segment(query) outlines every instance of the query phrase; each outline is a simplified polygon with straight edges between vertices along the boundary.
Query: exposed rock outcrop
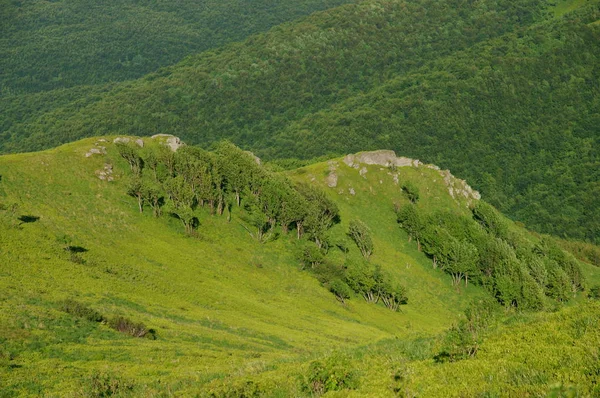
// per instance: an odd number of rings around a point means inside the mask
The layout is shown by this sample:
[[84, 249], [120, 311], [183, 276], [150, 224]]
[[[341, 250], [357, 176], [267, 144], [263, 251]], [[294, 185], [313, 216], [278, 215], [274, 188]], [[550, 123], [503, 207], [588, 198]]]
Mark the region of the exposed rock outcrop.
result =
[[125, 144], [129, 143], [132, 140], [128, 137], [118, 137], [113, 140], [113, 143], [118, 144], [118, 143]]
[[100, 146], [96, 148], [91, 148], [85, 155], [85, 157], [90, 157], [96, 154], [101, 155], [107, 154], [106, 153], [106, 149], [104, 146]]
[[168, 147], [174, 152], [176, 152], [181, 146], [185, 145], [178, 137], [168, 134], [157, 134], [150, 137], [153, 139], [159, 139], [161, 143]]
[[338, 166], [337, 162], [331, 161], [329, 161], [328, 164], [329, 168], [328, 172], [328, 176], [326, 178], [326, 182], [328, 186], [328, 187], [333, 188], [337, 186], [338, 177], [336, 171]]
[[374, 165], [379, 165], [388, 167], [392, 166], [399, 167], [417, 167], [422, 164], [419, 160], [402, 157], [397, 157], [394, 151], [390, 150], [377, 150], [379, 151], [360, 152], [356, 154], [350, 154], [344, 157], [343, 161], [350, 167], [359, 168], [359, 164]]
[[437, 171], [443, 179], [449, 193], [453, 199], [457, 200], [460, 198], [465, 198], [469, 206], [473, 200], [479, 200], [481, 197], [480, 193], [469, 186], [465, 180], [459, 179], [453, 176], [449, 170], [441, 170], [438, 166], [430, 164], [425, 165], [417, 159], [413, 159], [405, 157], [397, 157], [394, 151], [390, 150], [376, 150], [378, 151], [362, 152], [355, 154], [349, 154], [344, 157], [343, 162], [350, 167], [357, 169], [362, 177], [366, 178], [367, 169], [360, 165], [378, 165], [388, 167], [392, 169], [388, 174], [393, 177], [394, 184], [398, 185], [399, 181], [398, 173], [394, 169], [398, 167], [425, 167]]

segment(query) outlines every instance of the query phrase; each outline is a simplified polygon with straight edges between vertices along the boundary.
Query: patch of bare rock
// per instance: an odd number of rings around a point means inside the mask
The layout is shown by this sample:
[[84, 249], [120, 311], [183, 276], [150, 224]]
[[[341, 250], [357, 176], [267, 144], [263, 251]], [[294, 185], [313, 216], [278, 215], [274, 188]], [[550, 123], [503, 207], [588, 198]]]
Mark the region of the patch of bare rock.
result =
[[[459, 179], [453, 176], [449, 170], [441, 170], [438, 166], [430, 164], [423, 164], [420, 160], [396, 156], [395, 152], [391, 150], [376, 150], [347, 155], [343, 158], [343, 162], [350, 167], [357, 169], [362, 177], [366, 178], [367, 169], [363, 165], [378, 165], [388, 167], [393, 171], [399, 167], [425, 167], [437, 171], [443, 179], [446, 186], [451, 197], [456, 200], [460, 198], [466, 199], [468, 205], [472, 204], [472, 200], [479, 200], [481, 197], [480, 193], [469, 186], [465, 180]], [[391, 172], [387, 174], [391, 174], [395, 185], [399, 183], [398, 172]], [[327, 181], [330, 188], [329, 180], [331, 175], [331, 171]]]

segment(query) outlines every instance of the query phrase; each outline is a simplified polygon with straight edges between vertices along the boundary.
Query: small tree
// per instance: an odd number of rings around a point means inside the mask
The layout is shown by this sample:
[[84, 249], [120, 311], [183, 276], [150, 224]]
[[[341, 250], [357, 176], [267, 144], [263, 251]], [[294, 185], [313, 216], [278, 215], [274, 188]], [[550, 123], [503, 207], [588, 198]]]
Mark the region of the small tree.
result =
[[170, 214], [177, 218], [183, 223], [186, 233], [191, 235], [197, 227], [200, 222], [193, 212], [196, 205], [194, 192], [181, 176], [178, 177], [170, 178], [165, 181], [164, 188], [170, 200], [167, 207]]
[[141, 176], [142, 171], [144, 166], [144, 161], [139, 154], [138, 149], [129, 144], [123, 143], [117, 143], [116, 146], [119, 153], [127, 162], [129, 164], [132, 171], [136, 176]]
[[358, 220], [350, 221], [348, 234], [354, 241], [357, 245], [361, 252], [364, 258], [368, 260], [371, 255], [373, 251], [373, 243], [371, 238], [369, 229], [362, 221]]
[[425, 231], [426, 221], [422, 215], [418, 211], [414, 205], [408, 205], [401, 208], [397, 213], [397, 220], [400, 225], [408, 234], [409, 238], [409, 243], [414, 238], [417, 242], [417, 247], [420, 252], [421, 250], [421, 240]]
[[373, 270], [369, 267], [368, 263], [360, 262], [348, 265], [346, 272], [346, 282], [354, 291], [362, 296], [368, 303], [375, 303], [378, 301], [379, 297], [376, 290], [376, 285], [377, 283], [374, 277]]
[[297, 258], [301, 263], [304, 270], [308, 265], [312, 269], [317, 266], [324, 262], [324, 256], [322, 251], [317, 247], [313, 244], [306, 242], [300, 241], [298, 245], [297, 252]]
[[340, 302], [345, 303], [345, 300], [350, 298], [352, 291], [350, 287], [346, 283], [340, 279], [335, 279], [329, 284], [329, 289], [336, 297]]
[[144, 184], [142, 180], [138, 175], [134, 175], [128, 185], [127, 190], [127, 194], [133, 197], [137, 198], [139, 211], [141, 214], [143, 211], [143, 206], [145, 199], [145, 194], [144, 196], [145, 189]]

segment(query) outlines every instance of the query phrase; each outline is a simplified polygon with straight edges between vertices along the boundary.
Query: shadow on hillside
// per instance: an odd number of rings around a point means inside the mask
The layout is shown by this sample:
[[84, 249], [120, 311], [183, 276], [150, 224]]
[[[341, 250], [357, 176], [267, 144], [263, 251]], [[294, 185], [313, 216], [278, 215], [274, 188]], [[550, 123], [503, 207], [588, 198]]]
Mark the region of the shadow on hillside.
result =
[[37, 221], [41, 218], [39, 216], [27, 215], [22, 215], [17, 219], [22, 222], [20, 223], [23, 224], [28, 223], [32, 223]]

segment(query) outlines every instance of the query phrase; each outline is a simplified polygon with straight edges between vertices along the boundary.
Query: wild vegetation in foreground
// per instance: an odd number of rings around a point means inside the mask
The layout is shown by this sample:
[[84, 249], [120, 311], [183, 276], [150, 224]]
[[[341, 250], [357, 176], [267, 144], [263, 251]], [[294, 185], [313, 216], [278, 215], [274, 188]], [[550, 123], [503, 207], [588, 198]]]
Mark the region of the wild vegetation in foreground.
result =
[[[288, 171], [270, 163], [259, 165], [251, 155], [223, 142], [210, 152], [190, 147], [168, 150], [169, 137], [143, 138], [141, 149], [135, 137], [87, 139], [45, 152], [0, 156], [0, 390], [3, 396], [169, 396], [173, 395], [224, 396], [487, 396], [596, 394], [599, 317], [597, 268], [575, 260], [547, 238], [538, 239], [477, 200], [464, 183], [435, 168], [413, 163], [409, 166], [365, 164], [360, 156], [315, 164]], [[496, 272], [486, 276], [481, 264], [462, 261], [455, 246], [468, 247], [471, 255], [478, 242], [494, 242], [502, 249], [494, 259], [482, 256]], [[427, 223], [427, 234], [416, 233], [401, 216], [410, 212], [419, 220], [438, 216], [438, 223]], [[454, 266], [470, 266], [458, 278]], [[429, 236], [443, 237], [435, 246]]]

